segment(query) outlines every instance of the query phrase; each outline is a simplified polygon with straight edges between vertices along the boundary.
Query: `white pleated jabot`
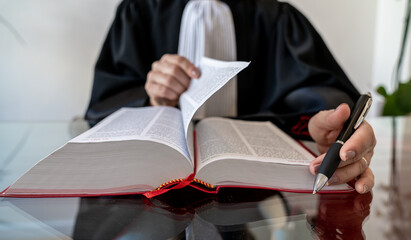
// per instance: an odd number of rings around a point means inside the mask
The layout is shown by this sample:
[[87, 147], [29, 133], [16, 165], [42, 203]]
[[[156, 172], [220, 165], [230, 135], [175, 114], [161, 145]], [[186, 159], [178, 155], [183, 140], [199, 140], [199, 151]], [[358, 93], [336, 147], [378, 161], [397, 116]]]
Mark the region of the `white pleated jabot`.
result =
[[[187, 4], [184, 10], [181, 23], [178, 50], [178, 54], [185, 57], [199, 67], [200, 60], [204, 56], [220, 60], [229, 61], [236, 61], [236, 46], [234, 26], [233, 20], [230, 8], [224, 3], [217, 0], [190, 0]], [[237, 80], [235, 77], [226, 85], [210, 98], [198, 111], [195, 116], [196, 119], [213, 116], [237, 116]]]

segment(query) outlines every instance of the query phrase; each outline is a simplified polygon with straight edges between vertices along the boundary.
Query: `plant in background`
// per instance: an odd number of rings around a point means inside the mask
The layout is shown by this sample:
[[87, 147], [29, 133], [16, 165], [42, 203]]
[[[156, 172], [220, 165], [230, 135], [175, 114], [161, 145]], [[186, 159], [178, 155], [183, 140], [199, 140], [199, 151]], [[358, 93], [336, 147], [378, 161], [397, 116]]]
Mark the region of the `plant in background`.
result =
[[397, 88], [392, 94], [388, 94], [386, 90], [383, 86], [378, 86], [377, 92], [385, 98], [385, 103], [382, 111], [382, 115], [389, 116], [397, 116], [406, 115], [411, 113], [411, 79], [406, 83], [399, 83]]
[[400, 78], [402, 63], [404, 56], [405, 47], [407, 39], [410, 20], [411, 10], [411, 0], [408, 0], [406, 12], [406, 17], [404, 26], [402, 39], [400, 52], [392, 80], [393, 81], [392, 85], [394, 90], [392, 94], [388, 94], [386, 90], [382, 85], [377, 88], [377, 92], [385, 98], [384, 106], [382, 111], [382, 115], [389, 116], [397, 116], [406, 115], [411, 113], [411, 79], [406, 83], [401, 83], [399, 78]]

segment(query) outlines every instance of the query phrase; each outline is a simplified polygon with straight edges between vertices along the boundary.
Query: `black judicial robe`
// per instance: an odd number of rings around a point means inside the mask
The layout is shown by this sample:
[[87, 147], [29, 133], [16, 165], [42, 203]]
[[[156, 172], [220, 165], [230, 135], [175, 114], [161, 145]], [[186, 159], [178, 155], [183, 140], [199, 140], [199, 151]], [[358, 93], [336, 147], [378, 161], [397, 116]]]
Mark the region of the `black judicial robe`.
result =
[[[288, 3], [281, 3], [274, 0], [223, 0], [231, 9], [234, 21], [237, 49], [237, 60], [242, 61], [251, 61], [250, 65], [238, 75], [238, 115], [245, 116], [267, 113], [286, 119], [283, 123], [287, 128], [306, 133], [306, 126], [298, 126], [302, 116], [311, 115], [321, 110], [335, 107], [342, 102], [352, 103], [358, 98], [359, 94], [337, 63], [316, 30], [302, 14]], [[151, 70], [151, 64], [162, 57], [165, 53], [177, 53], [180, 25], [183, 11], [188, 0], [124, 0], [118, 7], [114, 21], [110, 29], [95, 67], [95, 74], [90, 103], [86, 113], [86, 118], [92, 125], [121, 107], [140, 107], [148, 104], [148, 97], [144, 88], [147, 73]]]

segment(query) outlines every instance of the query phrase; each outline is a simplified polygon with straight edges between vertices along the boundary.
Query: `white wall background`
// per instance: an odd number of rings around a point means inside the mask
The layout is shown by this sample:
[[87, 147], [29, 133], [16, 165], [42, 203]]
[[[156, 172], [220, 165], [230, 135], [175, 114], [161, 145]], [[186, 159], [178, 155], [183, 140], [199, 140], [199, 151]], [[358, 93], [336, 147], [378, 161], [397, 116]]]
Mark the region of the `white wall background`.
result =
[[377, 5], [377, 1], [373, 0], [346, 0], [342, 1], [334, 0], [290, 0], [297, 8], [307, 16], [322, 36], [345, 72], [358, 88], [363, 91], [371, 88], [372, 62], [373, 57], [376, 13]]
[[[1, 18], [0, 27], [0, 120], [68, 120], [77, 115], [83, 115], [89, 100], [92, 83], [93, 67], [110, 24], [113, 19], [118, 0], [0, 0], [0, 14]], [[19, 34], [17, 38], [8, 26], [9, 22]]]
[[[372, 108], [369, 115], [375, 116], [380, 114], [383, 101], [382, 97], [375, 92], [375, 89], [382, 84], [386, 88], [388, 92], [392, 91], [391, 81], [399, 53], [405, 18], [405, 13], [407, 1], [403, 0], [361, 0], [363, 1], [349, 0], [342, 1], [334, 0], [288, 0], [307, 16], [323, 37], [332, 52], [348, 76], [357, 88], [362, 92], [371, 91], [373, 95], [374, 101]], [[410, 38], [408, 38], [406, 52], [404, 56], [403, 69], [401, 76], [403, 80], [408, 80], [410, 73], [410, 61], [411, 53], [409, 48]]]
[[[0, 120], [68, 120], [83, 115], [88, 103], [92, 84], [93, 68], [108, 28], [113, 18], [119, 0], [0, 0]], [[405, 9], [406, 0], [344, 0], [289, 0], [308, 17], [323, 37], [338, 61], [356, 86], [362, 91], [374, 90], [377, 84], [383, 84], [389, 87], [392, 72], [399, 48]]]

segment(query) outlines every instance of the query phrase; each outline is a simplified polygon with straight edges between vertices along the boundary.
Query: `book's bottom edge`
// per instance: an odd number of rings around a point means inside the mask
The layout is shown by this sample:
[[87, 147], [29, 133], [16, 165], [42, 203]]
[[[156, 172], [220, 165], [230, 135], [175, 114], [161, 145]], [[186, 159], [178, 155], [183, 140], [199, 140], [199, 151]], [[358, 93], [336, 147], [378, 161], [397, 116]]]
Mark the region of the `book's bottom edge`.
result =
[[89, 193], [75, 193], [65, 194], [63, 193], [59, 194], [55, 193], [51, 194], [45, 193], [37, 193], [39, 194], [33, 193], [21, 193], [23, 194], [15, 193], [2, 193], [4, 192], [0, 193], [0, 197], [21, 198], [60, 198], [81, 197], [92, 197], [111, 196], [115, 196], [136, 195], [141, 195], [146, 193], [148, 192], [132, 192], [112, 193], [102, 193], [104, 194], [93, 193], [87, 194]]
[[[114, 196], [137, 195], [143, 195], [148, 198], [151, 198], [162, 194], [168, 191], [173, 189], [173, 186], [168, 185], [169, 188], [159, 189], [151, 191], [133, 192], [123, 192], [119, 193], [114, 192], [112, 193], [71, 193], [55, 193], [51, 194], [45, 193], [7, 193], [7, 189], [0, 193], [0, 197], [21, 198], [58, 198], [81, 197], [91, 197]], [[312, 193], [312, 190], [306, 189], [291, 189], [279, 188], [257, 187], [248, 186], [232, 185], [227, 185], [215, 186], [214, 188], [210, 188], [201, 184], [197, 182], [193, 182], [182, 187], [188, 186], [203, 192], [211, 194], [217, 194], [220, 189], [229, 188], [259, 189], [264, 190], [268, 190], [285, 192], [300, 193]], [[350, 193], [356, 190], [352, 188], [349, 189], [322, 190], [316, 194], [325, 194], [346, 193]]]
[[[225, 185], [223, 186], [219, 186], [216, 188], [218, 193], [219, 188], [220, 189], [225, 188], [236, 188], [255, 189], [268, 190], [284, 192], [299, 193], [307, 193], [312, 194], [313, 192], [312, 190], [308, 189], [295, 189], [279, 188], [259, 187], [246, 186], [232, 185]], [[318, 194], [326, 194], [345, 193], [350, 193], [354, 191], [356, 189], [350, 188], [348, 189], [334, 189], [322, 190], [317, 193]]]

